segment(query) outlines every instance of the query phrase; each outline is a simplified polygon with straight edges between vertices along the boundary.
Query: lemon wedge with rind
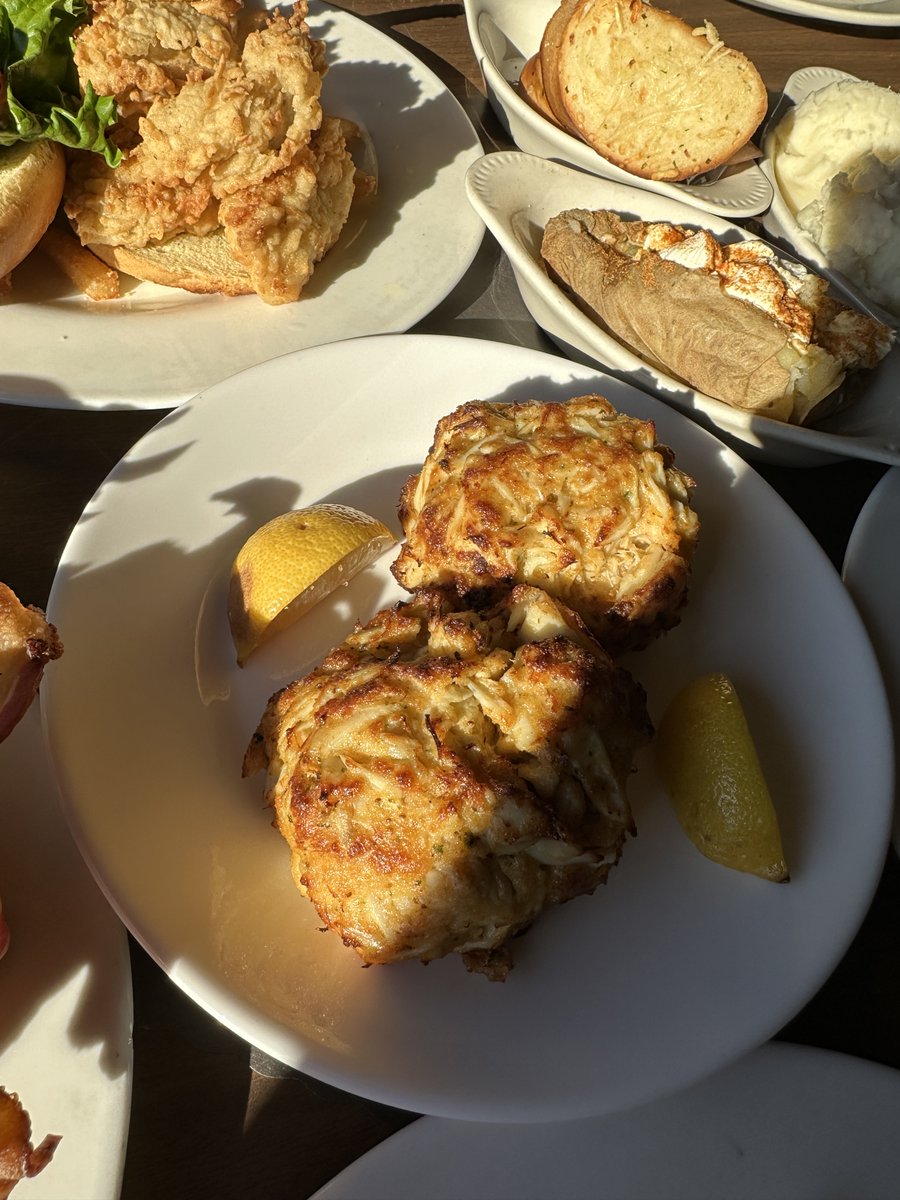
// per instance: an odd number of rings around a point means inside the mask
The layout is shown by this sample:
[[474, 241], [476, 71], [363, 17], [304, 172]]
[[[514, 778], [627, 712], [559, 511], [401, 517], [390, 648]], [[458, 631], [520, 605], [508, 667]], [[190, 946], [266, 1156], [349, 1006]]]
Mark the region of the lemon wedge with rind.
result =
[[392, 531], [378, 519], [350, 506], [332, 503], [320, 503], [277, 516], [254, 532], [241, 547], [232, 565], [229, 588], [228, 617], [239, 666], [243, 666], [256, 649], [305, 614], [340, 585], [348, 581], [398, 542]]
[[708, 674], [693, 680], [676, 696], [658, 726], [655, 757], [681, 826], [700, 852], [724, 866], [780, 882], [789, 880], [777, 815], [740, 699], [732, 682], [723, 674]]

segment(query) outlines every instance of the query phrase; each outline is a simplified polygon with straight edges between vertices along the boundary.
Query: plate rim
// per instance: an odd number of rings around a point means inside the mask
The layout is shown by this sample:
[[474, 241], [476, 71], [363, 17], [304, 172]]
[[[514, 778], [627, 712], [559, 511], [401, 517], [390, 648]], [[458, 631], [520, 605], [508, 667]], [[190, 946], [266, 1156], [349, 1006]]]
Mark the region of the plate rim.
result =
[[849, 6], [832, 6], [809, 0], [739, 0], [739, 2], [755, 7], [783, 13], [808, 20], [822, 20], [839, 24], [845, 24], [866, 27], [892, 27], [900, 25], [900, 6], [894, 11], [880, 12], [870, 9], [862, 10]]
[[[729, 1083], [740, 1088], [748, 1071], [760, 1070], [771, 1077], [770, 1084], [776, 1087], [780, 1071], [800, 1071], [815, 1077], [829, 1103], [839, 1109], [843, 1107], [844, 1090], [832, 1086], [835, 1069], [844, 1077], [853, 1074], [861, 1082], [870, 1078], [892, 1083], [900, 1093], [900, 1071], [885, 1064], [837, 1050], [784, 1041], [770, 1041], [715, 1075], [690, 1088], [702, 1097], [710, 1088]], [[372, 1169], [375, 1173], [376, 1195], [385, 1195], [384, 1187], [397, 1188], [397, 1175], [390, 1164], [405, 1157], [411, 1162], [428, 1161], [434, 1166], [434, 1139], [445, 1133], [457, 1134], [456, 1153], [465, 1150], [467, 1132], [477, 1123], [422, 1116], [389, 1135], [347, 1165], [311, 1196], [310, 1200], [353, 1200], [373, 1186]], [[646, 1109], [665, 1106], [667, 1112], [686, 1098], [684, 1092], [674, 1096], [609, 1117], [584, 1118], [572, 1124], [572, 1130], [588, 1146], [592, 1137], [605, 1133], [604, 1125], [617, 1124], [622, 1117], [637, 1125]], [[544, 1125], [530, 1130], [517, 1127], [512, 1131], [516, 1137], [541, 1137], [542, 1131], [553, 1127]], [[412, 1194], [405, 1188], [392, 1192], [393, 1200], [407, 1200]], [[501, 1194], [492, 1189], [480, 1200], [501, 1200]]]
[[[7, 910], [12, 926], [12, 941], [0, 973], [28, 978], [36, 956], [48, 943], [24, 945], [25, 959], [16, 962], [18, 935], [14, 913], [27, 917], [34, 933], [59, 918], [60, 893], [53, 906], [30, 901], [49, 868], [51, 878], [77, 883], [74, 892], [66, 891], [66, 926], [79, 924], [79, 952], [84, 950], [84, 965], [95, 971], [101, 950], [105, 969], [114, 971], [121, 990], [114, 999], [116, 1014], [103, 1026], [88, 1047], [71, 1044], [67, 1073], [53, 1069], [56, 1058], [47, 1058], [48, 1050], [78, 1016], [90, 994], [80, 971], [61, 978], [55, 991], [44, 991], [36, 1008], [10, 1041], [0, 1043], [0, 1085], [17, 1094], [31, 1118], [36, 1143], [47, 1134], [61, 1135], [61, 1147], [45, 1169], [28, 1183], [29, 1197], [65, 1197], [73, 1185], [72, 1172], [81, 1184], [105, 1182], [117, 1196], [124, 1176], [134, 1080], [133, 1026], [133, 985], [126, 931], [95, 886], [63, 813], [42, 731], [42, 701], [40, 695], [2, 748], [1, 779], [28, 779], [7, 815], [15, 817], [16, 805], [29, 805], [27, 821], [39, 821], [46, 834], [46, 852], [42, 844], [30, 855], [42, 869], [28, 876], [32, 891], [6, 892]], [[114, 1076], [99, 1062], [99, 1038], [107, 1039], [120, 1069]], [[12, 1067], [24, 1044], [34, 1063], [30, 1080]], [[103, 1179], [85, 1180], [83, 1171], [92, 1162], [104, 1163]], [[104, 1088], [103, 1105], [97, 1105], [97, 1086]], [[73, 1151], [82, 1157], [77, 1167], [69, 1156]], [[67, 1114], [45, 1111], [58, 1105]], [[51, 1082], [42, 1084], [42, 1075], [52, 1075]]]
[[[876, 483], [863, 504], [850, 532], [841, 567], [842, 580], [859, 608], [872, 640], [884, 680], [895, 733], [895, 752], [900, 751], [900, 673], [893, 669], [900, 666], [900, 637], [890, 631], [889, 621], [884, 620], [881, 606], [877, 605], [878, 617], [876, 629], [869, 629], [870, 585], [861, 586], [861, 579], [867, 579], [870, 574], [860, 563], [872, 551], [866, 547], [874, 536], [873, 527], [879, 523], [881, 506], [885, 503], [886, 496], [900, 507], [900, 467], [889, 467]], [[896, 853], [900, 857], [900, 781], [898, 781], [891, 840]], [[885, 663], [880, 652], [883, 639], [892, 638], [891, 663]], [[900, 584], [900, 570], [896, 580]]]

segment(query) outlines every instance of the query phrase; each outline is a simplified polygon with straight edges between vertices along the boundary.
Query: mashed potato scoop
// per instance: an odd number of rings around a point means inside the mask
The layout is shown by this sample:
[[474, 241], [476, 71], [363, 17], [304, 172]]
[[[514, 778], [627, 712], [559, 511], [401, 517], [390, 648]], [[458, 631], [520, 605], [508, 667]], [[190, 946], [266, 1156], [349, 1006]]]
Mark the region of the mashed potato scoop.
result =
[[900, 94], [866, 81], [846, 78], [816, 90], [791, 109], [776, 126], [771, 139], [771, 155], [779, 189], [800, 226], [823, 252], [829, 264], [895, 317], [900, 317]]

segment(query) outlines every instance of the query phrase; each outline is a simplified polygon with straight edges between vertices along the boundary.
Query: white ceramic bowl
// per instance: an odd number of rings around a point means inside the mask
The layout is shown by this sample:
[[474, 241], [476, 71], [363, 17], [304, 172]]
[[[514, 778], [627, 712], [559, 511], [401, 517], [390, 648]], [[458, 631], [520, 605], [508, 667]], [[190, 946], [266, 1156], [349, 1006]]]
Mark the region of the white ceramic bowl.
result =
[[770, 208], [761, 218], [761, 223], [772, 241], [787, 248], [854, 298], [857, 305], [895, 328], [900, 327], [900, 321], [864, 295], [856, 285], [831, 267], [826, 255], [797, 222], [794, 212], [779, 187], [775, 165], [776, 151], [775, 130], [788, 111], [811, 94], [831, 84], [842, 81], [855, 81], [857, 77], [832, 68], [814, 66], [801, 69], [793, 73], [786, 82], [784, 90], [766, 122], [763, 137], [764, 156], [760, 166], [772, 185], [773, 196]]
[[538, 156], [571, 164], [594, 174], [693, 205], [707, 212], [738, 219], [760, 214], [769, 206], [773, 195], [770, 183], [756, 162], [750, 162], [710, 183], [675, 183], [642, 179], [604, 160], [593, 148], [564, 132], [538, 113], [520, 94], [516, 84], [525, 61], [537, 51], [545, 26], [557, 6], [554, 0], [464, 0], [470, 40], [484, 77], [489, 99], [519, 149]]
[[502, 151], [482, 157], [466, 174], [468, 198], [509, 258], [524, 301], [536, 322], [567, 352], [625, 378], [690, 415], [728, 441], [757, 459], [796, 466], [814, 465], [843, 458], [856, 457], [900, 465], [900, 406], [896, 403], [900, 376], [900, 348], [895, 347], [874, 372], [859, 373], [848, 386], [854, 388], [854, 402], [815, 427], [798, 427], [742, 411], [701, 393], [648, 364], [589, 317], [549, 278], [541, 262], [540, 245], [544, 225], [552, 216], [569, 207], [606, 208], [638, 218], [704, 226], [717, 236], [732, 239], [750, 237], [747, 231], [725, 220], [669, 198], [596, 177], [544, 159], [514, 151]]

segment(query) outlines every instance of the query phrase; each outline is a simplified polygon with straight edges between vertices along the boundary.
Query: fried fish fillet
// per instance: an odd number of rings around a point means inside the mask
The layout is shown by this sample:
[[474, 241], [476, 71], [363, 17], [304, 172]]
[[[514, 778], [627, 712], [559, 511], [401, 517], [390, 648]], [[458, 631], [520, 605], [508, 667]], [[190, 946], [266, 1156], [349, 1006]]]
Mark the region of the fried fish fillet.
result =
[[[370, 190], [372, 180], [356, 171], [349, 144], [360, 132], [352, 122], [323, 115], [320, 98], [325, 62], [323, 43], [309, 35], [306, 2], [293, 4], [290, 14], [267, 13], [258, 28], [237, 33], [239, 5], [223, 1], [191, 4], [181, 0], [107, 0], [80, 34], [75, 54], [83, 87], [89, 80], [115, 96], [124, 119], [114, 133], [125, 154], [115, 169], [93, 153], [76, 156], [68, 172], [63, 206], [81, 241], [107, 262], [141, 278], [198, 291], [255, 292], [270, 304], [296, 301], [314, 267], [340, 236], [356, 193]], [[195, 270], [208, 250], [209, 269]], [[185, 239], [210, 239], [205, 247]]]
[[99, 95], [112, 95], [123, 118], [145, 113], [152, 101], [160, 96], [175, 96], [186, 81], [208, 78], [223, 61], [239, 59], [234, 18], [238, 6], [225, 4], [207, 5], [180, 0], [157, 0], [151, 5], [138, 0], [109, 0], [92, 4], [92, 19], [77, 30], [74, 40], [74, 58], [83, 87], [88, 80]]
[[288, 19], [275, 14], [262, 30], [249, 34], [239, 60], [226, 54], [210, 73], [199, 72], [180, 82], [175, 92], [157, 95], [138, 125], [140, 140], [113, 169], [98, 155], [81, 155], [70, 171], [65, 194], [65, 208], [83, 243], [139, 247], [185, 232], [202, 235], [218, 223], [217, 202], [244, 188], [258, 185], [290, 165], [322, 123], [321, 76], [316, 69], [304, 22], [296, 15]]
[[235, 260], [247, 271], [253, 291], [272, 304], [296, 299], [314, 271], [314, 267], [337, 241], [347, 221], [360, 182], [348, 146], [358, 133], [354, 123], [325, 115], [320, 129], [312, 135], [308, 146], [298, 151], [288, 167], [260, 183], [234, 192], [219, 204], [219, 217], [227, 243]]
[[317, 669], [272, 697], [245, 758], [244, 775], [267, 769], [267, 799], [291, 851], [292, 877], [322, 918], [368, 964], [462, 954], [468, 968], [502, 980], [510, 965], [508, 940], [533, 922], [546, 907], [595, 890], [617, 861], [633, 822], [625, 788], [635, 752], [652, 734], [643, 689], [592, 640], [579, 618], [539, 589], [518, 586], [491, 612], [454, 611], [447, 596], [430, 589], [378, 614], [329, 654]]
[[307, 146], [311, 134], [322, 124], [321, 82], [304, 22], [274, 14], [262, 29], [248, 35], [238, 62], [223, 61], [208, 78], [187, 81], [174, 97], [157, 100], [140, 124], [141, 144], [127, 165], [170, 187], [183, 182], [189, 186], [206, 176], [213, 195], [219, 200], [244, 187], [258, 184], [290, 164], [297, 152]]
[[694, 481], [673, 465], [673, 452], [656, 441], [654, 423], [619, 414], [605, 398], [588, 394], [563, 403], [467, 403], [442, 419], [436, 429], [433, 445], [419, 474], [410, 478], [402, 491], [399, 512], [406, 539], [391, 570], [403, 588], [439, 587], [466, 598], [521, 582], [541, 587], [576, 610], [610, 654], [638, 648], [675, 623], [686, 596], [699, 523], [690, 501]]

